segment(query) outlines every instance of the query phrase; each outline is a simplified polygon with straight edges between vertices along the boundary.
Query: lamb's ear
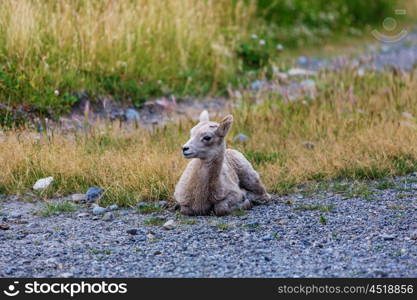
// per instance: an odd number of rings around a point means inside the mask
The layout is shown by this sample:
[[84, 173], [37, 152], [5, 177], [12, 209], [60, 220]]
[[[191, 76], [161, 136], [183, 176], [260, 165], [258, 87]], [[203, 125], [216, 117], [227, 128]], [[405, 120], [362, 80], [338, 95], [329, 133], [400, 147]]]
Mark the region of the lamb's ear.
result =
[[209, 115], [207, 110], [203, 110], [205, 111], [202, 111], [199, 117], [199, 121], [201, 122], [205, 121], [209, 121]]
[[232, 115], [228, 115], [220, 122], [219, 126], [216, 131], [216, 134], [221, 137], [225, 137], [231, 127], [231, 126], [233, 122], [233, 117]]

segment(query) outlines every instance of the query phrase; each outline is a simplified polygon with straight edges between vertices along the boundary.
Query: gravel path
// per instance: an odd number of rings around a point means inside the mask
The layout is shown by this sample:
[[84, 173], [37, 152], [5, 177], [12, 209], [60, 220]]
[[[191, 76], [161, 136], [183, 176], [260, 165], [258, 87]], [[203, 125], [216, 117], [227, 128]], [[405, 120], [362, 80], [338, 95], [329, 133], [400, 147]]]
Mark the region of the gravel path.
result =
[[[43, 206], [40, 202], [30, 203], [8, 198], [1, 201], [0, 260], [0, 277], [182, 277], [398, 277], [417, 277], [417, 217], [416, 177], [410, 175], [390, 181], [372, 182], [365, 184], [329, 184], [320, 190], [313, 190], [309, 186], [292, 195], [276, 198], [268, 205], [256, 207], [246, 213], [224, 217], [182, 217], [174, 211], [165, 209], [149, 214], [138, 213], [137, 209], [117, 209], [106, 215], [93, 215], [91, 206], [79, 205], [77, 211], [44, 217], [33, 214]], [[161, 224], [168, 220], [176, 220], [173, 229], [167, 230]]]

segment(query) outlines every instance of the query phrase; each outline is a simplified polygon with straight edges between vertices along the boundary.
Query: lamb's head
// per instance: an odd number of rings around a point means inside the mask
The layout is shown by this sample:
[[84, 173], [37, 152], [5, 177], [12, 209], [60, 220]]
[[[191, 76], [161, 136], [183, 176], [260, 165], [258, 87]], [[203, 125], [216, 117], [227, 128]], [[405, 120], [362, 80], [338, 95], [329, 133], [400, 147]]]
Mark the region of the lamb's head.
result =
[[210, 121], [208, 113], [206, 110], [200, 114], [199, 123], [191, 129], [190, 134], [191, 136], [187, 143], [183, 145], [182, 150], [185, 158], [190, 158], [211, 159], [215, 157], [225, 149], [225, 144], [224, 140], [232, 124], [233, 120], [232, 114], [227, 116], [219, 123]]

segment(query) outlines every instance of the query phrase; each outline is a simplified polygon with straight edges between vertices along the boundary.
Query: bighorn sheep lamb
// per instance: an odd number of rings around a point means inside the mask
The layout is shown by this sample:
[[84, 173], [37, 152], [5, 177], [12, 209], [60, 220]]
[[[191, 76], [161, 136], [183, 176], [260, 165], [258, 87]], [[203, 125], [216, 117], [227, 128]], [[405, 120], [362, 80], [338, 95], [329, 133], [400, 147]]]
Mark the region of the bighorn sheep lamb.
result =
[[270, 196], [261, 182], [258, 174], [247, 159], [240, 152], [230, 149], [226, 149], [225, 138], [233, 122], [233, 115], [228, 115], [219, 123], [209, 121], [208, 111], [203, 111], [200, 115], [200, 122], [190, 131], [191, 137], [182, 148], [184, 158], [191, 159], [175, 188], [174, 198], [179, 203], [182, 213], [188, 215], [208, 215], [213, 209], [215, 214], [219, 216], [228, 214], [237, 209], [250, 209], [253, 203], [264, 203], [269, 200]]

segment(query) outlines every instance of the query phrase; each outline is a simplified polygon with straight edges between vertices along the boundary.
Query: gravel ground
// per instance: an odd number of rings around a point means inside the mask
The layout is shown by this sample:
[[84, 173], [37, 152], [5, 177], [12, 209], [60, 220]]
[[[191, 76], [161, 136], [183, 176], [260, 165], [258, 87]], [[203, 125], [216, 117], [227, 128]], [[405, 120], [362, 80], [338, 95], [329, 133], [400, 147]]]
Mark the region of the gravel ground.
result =
[[[141, 214], [135, 209], [117, 209], [111, 212], [115, 219], [93, 214], [91, 206], [79, 205], [77, 211], [44, 217], [33, 214], [43, 205], [40, 201], [31, 203], [5, 197], [1, 201], [0, 260], [0, 277], [223, 277], [417, 277], [417, 199], [416, 195], [417, 178], [411, 175], [388, 181], [359, 184], [329, 184], [317, 191], [308, 186], [289, 196], [277, 197], [268, 205], [255, 207], [252, 211], [225, 217], [182, 217], [173, 210], [165, 209], [149, 214]], [[145, 223], [160, 217], [163, 223], [169, 220], [176, 220], [170, 231], [160, 225], [150, 225]]]

